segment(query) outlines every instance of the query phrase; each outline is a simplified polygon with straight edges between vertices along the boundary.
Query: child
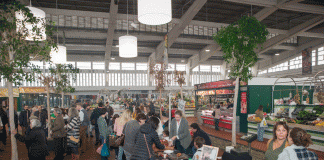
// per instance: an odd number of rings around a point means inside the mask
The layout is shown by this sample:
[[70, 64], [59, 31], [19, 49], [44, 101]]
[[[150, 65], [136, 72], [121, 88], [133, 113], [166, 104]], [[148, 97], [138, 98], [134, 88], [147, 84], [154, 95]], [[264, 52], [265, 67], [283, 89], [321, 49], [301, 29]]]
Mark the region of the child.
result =
[[167, 130], [162, 132], [163, 134], [163, 139], [169, 141], [170, 141], [169, 135], [169, 131], [168, 132]]
[[197, 150], [192, 159], [193, 160], [199, 160], [199, 159], [201, 155], [202, 147], [205, 143], [205, 140], [201, 137], [196, 137], [194, 141], [194, 147], [198, 149]]

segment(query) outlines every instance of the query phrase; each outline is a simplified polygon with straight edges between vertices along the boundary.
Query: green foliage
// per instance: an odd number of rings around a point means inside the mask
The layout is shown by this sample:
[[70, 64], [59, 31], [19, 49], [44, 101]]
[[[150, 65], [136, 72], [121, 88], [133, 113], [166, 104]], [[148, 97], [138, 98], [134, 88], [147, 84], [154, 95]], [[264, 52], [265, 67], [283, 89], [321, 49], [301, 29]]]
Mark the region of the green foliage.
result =
[[221, 47], [224, 53], [223, 57], [225, 61], [231, 65], [231, 71], [229, 76], [232, 78], [240, 77], [243, 81], [247, 81], [247, 80], [252, 78], [251, 72], [249, 71], [249, 67], [252, 67], [257, 61], [258, 57], [254, 50], [258, 48], [258, 45], [264, 43], [269, 32], [267, 31], [266, 26], [259, 22], [255, 17], [251, 17], [243, 16], [239, 21], [224, 28], [223, 28], [212, 37]]
[[55, 89], [56, 93], [63, 93], [61, 92], [67, 93], [71, 93], [75, 92], [75, 87], [74, 89], [71, 85], [71, 80], [74, 81], [76, 81], [76, 74], [79, 73], [79, 69], [74, 67], [72, 64], [57, 64], [54, 66], [50, 66], [49, 70], [54, 80], [55, 84]]
[[[0, 73], [4, 78], [17, 85], [24, 80], [29, 81], [34, 81], [34, 73], [39, 71], [38, 67], [29, 63], [29, 61], [35, 60], [44, 61], [50, 61], [50, 55], [51, 47], [56, 47], [56, 44], [51, 37], [52, 37], [53, 33], [53, 28], [46, 25], [46, 21], [43, 19], [35, 18], [28, 8], [16, 1], [12, 1], [7, 3], [1, 3], [0, 6]], [[47, 39], [44, 41], [39, 41], [34, 38], [34, 41], [28, 41], [24, 39], [29, 35], [28, 31], [26, 27], [26, 23], [36, 24], [41, 21], [42, 22], [45, 22], [41, 24], [46, 27], [46, 35]], [[26, 18], [23, 20], [19, 20], [19, 22], [15, 16], [15, 13], [20, 11]], [[33, 25], [33, 30], [36, 34], [36, 36], [41, 36], [40, 29]], [[20, 28], [16, 28], [17, 24], [18, 23], [22, 24]]]

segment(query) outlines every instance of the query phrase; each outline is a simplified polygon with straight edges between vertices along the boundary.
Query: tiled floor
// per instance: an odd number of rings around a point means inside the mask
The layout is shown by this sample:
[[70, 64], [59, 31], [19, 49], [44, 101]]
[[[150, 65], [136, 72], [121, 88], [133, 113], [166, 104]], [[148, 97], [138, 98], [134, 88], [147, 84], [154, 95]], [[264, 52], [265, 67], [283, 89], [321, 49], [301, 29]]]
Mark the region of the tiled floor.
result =
[[[221, 131], [215, 131], [215, 129], [205, 125], [200, 125], [201, 129], [202, 129], [211, 136], [219, 138], [230, 141], [232, 140], [232, 134], [231, 132]], [[265, 152], [267, 150], [267, 146], [266, 146], [268, 139], [264, 139], [263, 143], [256, 140], [251, 143], [251, 147], [256, 150], [259, 151]], [[247, 146], [248, 144], [248, 143], [240, 139], [241, 136], [236, 136], [236, 140], [237, 144], [241, 144]], [[313, 151], [317, 154], [320, 160], [324, 160], [324, 152], [322, 152], [311, 150]], [[189, 123], [189, 126], [191, 123], [195, 123], [197, 122], [197, 118], [195, 117], [188, 117], [187, 119]]]

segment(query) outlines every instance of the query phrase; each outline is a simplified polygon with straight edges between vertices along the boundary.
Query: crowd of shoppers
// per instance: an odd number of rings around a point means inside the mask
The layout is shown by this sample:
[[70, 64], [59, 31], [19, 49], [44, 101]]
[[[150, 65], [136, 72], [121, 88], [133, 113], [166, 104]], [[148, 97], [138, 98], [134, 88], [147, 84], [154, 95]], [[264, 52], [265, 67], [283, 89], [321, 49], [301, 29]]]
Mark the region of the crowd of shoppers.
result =
[[[164, 124], [161, 117], [157, 116], [151, 109], [150, 105], [144, 105], [143, 110], [141, 108], [142, 104], [138, 106], [128, 103], [121, 115], [110, 113], [114, 111], [107, 102], [105, 107], [100, 101], [97, 108], [91, 111], [89, 105], [76, 104], [71, 106], [68, 111], [68, 118], [66, 123], [63, 118], [62, 110], [58, 108], [54, 108], [54, 116], [50, 134], [53, 139], [55, 155], [54, 160], [60, 160], [64, 158], [66, 152], [71, 152], [73, 160], [79, 160], [81, 153], [89, 148], [87, 134], [91, 136], [91, 125], [98, 129], [95, 133], [96, 141], [96, 147], [105, 143], [110, 147], [109, 137], [114, 134], [118, 137], [125, 136], [124, 142], [121, 146], [113, 148], [113, 146], [108, 148], [115, 149], [115, 159], [121, 160], [128, 159], [141, 160], [154, 159], [154, 149], [173, 149], [173, 147], [182, 153], [192, 156], [193, 159], [199, 159], [203, 145], [212, 145], [209, 135], [198, 126], [197, 122], [190, 125], [181, 110], [174, 111], [174, 118], [171, 122], [170, 131], [166, 131], [167, 128], [160, 127]], [[265, 156], [266, 160], [279, 159], [279, 160], [290, 159], [296, 159], [302, 155], [305, 159], [316, 160], [318, 156], [313, 152], [308, 150], [307, 147], [312, 144], [309, 133], [299, 128], [294, 128], [289, 131], [288, 125], [284, 122], [277, 122], [274, 127], [273, 134], [273, 139], [268, 140], [267, 149]], [[46, 122], [48, 121], [47, 112], [44, 107], [33, 107], [30, 112], [29, 106], [25, 106], [23, 111], [19, 114], [19, 124], [22, 129], [22, 134], [18, 134], [17, 130], [11, 130], [11, 134], [18, 140], [25, 143], [28, 153], [29, 159], [46, 159], [49, 153], [46, 136]], [[0, 139], [5, 145], [6, 129], [8, 125], [8, 117], [6, 111], [0, 108]], [[169, 145], [165, 146], [161, 144], [160, 140], [163, 135], [168, 136], [170, 132]], [[263, 117], [262, 105], [258, 110], [257, 116]], [[218, 119], [219, 114], [216, 107], [214, 119]], [[101, 156], [101, 160], [108, 160], [108, 156]]]

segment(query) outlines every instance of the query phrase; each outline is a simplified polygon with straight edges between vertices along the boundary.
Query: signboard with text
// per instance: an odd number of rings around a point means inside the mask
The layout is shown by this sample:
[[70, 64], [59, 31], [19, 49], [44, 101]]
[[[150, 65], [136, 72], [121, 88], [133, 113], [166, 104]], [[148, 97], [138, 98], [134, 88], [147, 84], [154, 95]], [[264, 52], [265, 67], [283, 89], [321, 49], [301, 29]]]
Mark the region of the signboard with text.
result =
[[247, 92], [241, 92], [241, 113], [246, 114], [247, 112]]
[[[213, 82], [205, 83], [197, 85], [195, 85], [195, 89], [210, 89], [219, 88], [234, 87], [235, 85], [235, 80], [223, 80], [225, 81], [221, 81]], [[240, 86], [248, 85], [247, 84], [247, 83], [242, 81], [240, 82]]]

